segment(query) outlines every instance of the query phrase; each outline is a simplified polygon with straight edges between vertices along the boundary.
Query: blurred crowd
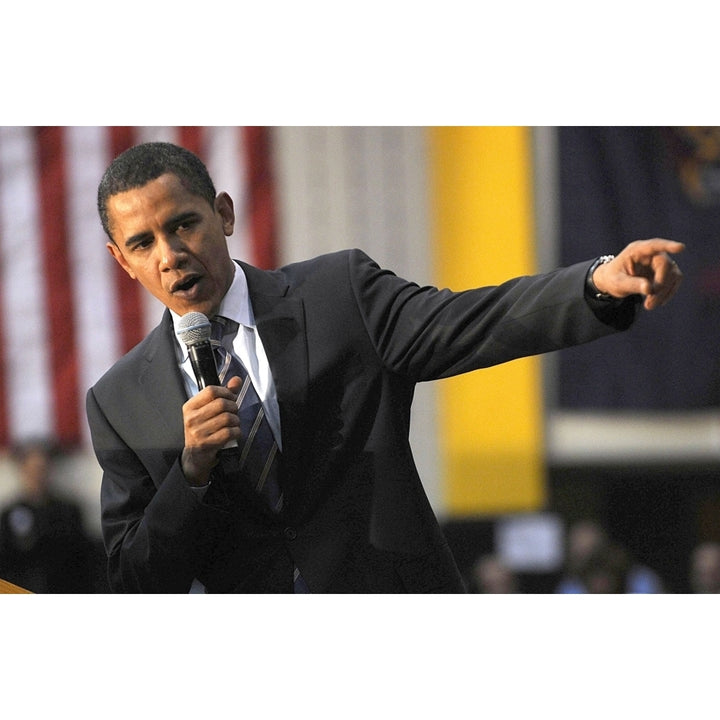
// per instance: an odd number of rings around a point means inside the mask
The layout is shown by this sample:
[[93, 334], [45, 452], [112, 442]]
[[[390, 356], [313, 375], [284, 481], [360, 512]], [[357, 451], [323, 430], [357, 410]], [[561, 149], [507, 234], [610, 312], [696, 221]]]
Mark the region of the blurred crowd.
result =
[[[623, 545], [612, 539], [598, 521], [582, 520], [571, 525], [567, 533], [564, 564], [559, 581], [555, 585], [554, 592], [564, 594], [586, 593], [609, 594], [664, 593], [669, 591], [662, 577], [653, 569], [636, 561]], [[468, 583], [471, 592], [489, 594], [522, 592], [522, 580], [519, 574], [497, 554], [489, 553], [480, 555], [472, 567]], [[720, 542], [709, 541], [697, 544], [688, 560], [688, 580], [691, 593], [720, 593]]]

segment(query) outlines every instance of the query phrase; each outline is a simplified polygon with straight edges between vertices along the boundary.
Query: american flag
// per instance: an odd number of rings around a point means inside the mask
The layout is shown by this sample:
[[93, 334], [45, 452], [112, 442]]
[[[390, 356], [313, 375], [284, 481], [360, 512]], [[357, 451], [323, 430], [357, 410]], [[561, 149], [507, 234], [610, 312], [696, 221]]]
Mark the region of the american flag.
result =
[[144, 141], [166, 140], [188, 147], [205, 161], [219, 191], [226, 190], [234, 200], [238, 223], [229, 243], [232, 256], [265, 268], [275, 265], [274, 209], [269, 128], [258, 127], [0, 127], [0, 447], [34, 436], [50, 437], [67, 446], [87, 446], [88, 438], [84, 409], [85, 392], [113, 362], [143, 338], [160, 319], [163, 307], [124, 272], [110, 256], [96, 210], [97, 184], [111, 159], [128, 147]]

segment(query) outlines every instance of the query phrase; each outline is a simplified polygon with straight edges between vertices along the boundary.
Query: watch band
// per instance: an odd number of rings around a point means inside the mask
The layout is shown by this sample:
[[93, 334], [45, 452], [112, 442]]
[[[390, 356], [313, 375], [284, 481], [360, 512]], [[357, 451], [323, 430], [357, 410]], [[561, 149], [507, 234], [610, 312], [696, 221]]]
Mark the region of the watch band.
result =
[[611, 254], [607, 255], [602, 255], [595, 260], [589, 269], [586, 278], [586, 287], [589, 295], [595, 299], [608, 301], [617, 299], [612, 296], [612, 295], [599, 291], [593, 281], [593, 275], [595, 271], [600, 265], [605, 264], [613, 260], [615, 256]]

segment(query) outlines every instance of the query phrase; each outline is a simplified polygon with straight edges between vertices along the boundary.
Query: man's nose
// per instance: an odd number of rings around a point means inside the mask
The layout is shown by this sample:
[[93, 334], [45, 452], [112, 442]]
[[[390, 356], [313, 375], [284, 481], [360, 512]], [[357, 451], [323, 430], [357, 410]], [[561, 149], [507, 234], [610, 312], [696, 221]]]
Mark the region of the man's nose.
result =
[[158, 244], [158, 250], [160, 254], [160, 270], [167, 270], [175, 269], [179, 266], [185, 251], [183, 244], [176, 235], [168, 235], [162, 237]]

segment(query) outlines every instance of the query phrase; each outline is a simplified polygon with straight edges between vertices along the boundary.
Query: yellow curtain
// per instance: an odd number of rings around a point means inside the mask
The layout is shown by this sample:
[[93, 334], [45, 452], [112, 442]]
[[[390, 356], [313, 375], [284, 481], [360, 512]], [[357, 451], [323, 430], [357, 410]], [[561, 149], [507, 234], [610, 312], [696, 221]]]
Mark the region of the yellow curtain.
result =
[[[531, 137], [529, 127], [438, 127], [429, 129], [431, 190], [433, 199], [435, 263], [437, 284], [457, 290], [484, 285], [494, 285], [515, 276], [535, 273]], [[540, 359], [527, 358], [439, 382], [438, 387], [441, 461], [445, 480], [446, 509], [451, 516], [538, 510], [545, 500]]]

